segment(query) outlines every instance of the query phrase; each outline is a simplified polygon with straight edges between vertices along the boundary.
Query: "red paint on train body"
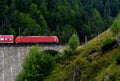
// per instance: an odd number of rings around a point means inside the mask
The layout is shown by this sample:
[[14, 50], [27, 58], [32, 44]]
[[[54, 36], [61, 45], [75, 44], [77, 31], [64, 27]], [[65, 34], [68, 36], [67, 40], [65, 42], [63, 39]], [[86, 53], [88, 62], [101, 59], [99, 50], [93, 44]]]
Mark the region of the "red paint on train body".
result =
[[57, 36], [17, 36], [15, 42], [16, 43], [59, 43], [59, 40]]
[[0, 35], [0, 43], [14, 43], [14, 36], [12, 35]]

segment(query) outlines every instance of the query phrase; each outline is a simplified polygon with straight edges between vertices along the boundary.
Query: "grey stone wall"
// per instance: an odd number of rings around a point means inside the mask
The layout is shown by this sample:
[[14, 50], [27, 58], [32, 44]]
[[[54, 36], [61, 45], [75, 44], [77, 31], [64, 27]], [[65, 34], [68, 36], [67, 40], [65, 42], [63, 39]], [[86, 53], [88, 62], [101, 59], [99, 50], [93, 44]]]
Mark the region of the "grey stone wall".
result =
[[[15, 45], [11, 46], [6, 46], [2, 45], [4, 46], [0, 46], [0, 81], [15, 81], [15, 78], [17, 75], [21, 70], [22, 69], [21, 64], [22, 64], [25, 57], [28, 53], [30, 49], [32, 46], [13, 46]], [[48, 49], [52, 50], [56, 50], [60, 51], [62, 48], [62, 46], [58, 45], [59, 46], [55, 45], [42, 45], [44, 46], [39, 46], [44, 50], [50, 50]]]
[[21, 65], [22, 63], [24, 58], [29, 51], [29, 47], [12, 47], [14, 46], [6, 47], [2, 46], [1, 48], [0, 46], [0, 81], [16, 81], [14, 80], [16, 76], [20, 71], [21, 69]]

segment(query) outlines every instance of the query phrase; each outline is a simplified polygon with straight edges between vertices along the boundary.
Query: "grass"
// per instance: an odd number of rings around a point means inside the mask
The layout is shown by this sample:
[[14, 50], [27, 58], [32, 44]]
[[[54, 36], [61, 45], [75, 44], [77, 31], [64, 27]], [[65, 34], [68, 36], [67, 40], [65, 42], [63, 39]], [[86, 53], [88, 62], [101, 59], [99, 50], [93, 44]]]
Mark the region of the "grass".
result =
[[100, 74], [96, 79], [96, 81], [102, 81], [104, 76], [107, 75], [108, 75], [108, 79], [107, 77], [108, 80], [106, 81], [120, 81], [120, 65], [116, 65], [116, 62], [113, 62], [113, 63], [103, 70]]
[[[120, 80], [118, 80], [120, 75], [120, 65], [116, 65], [115, 61], [115, 57], [116, 57], [119, 52], [120, 54], [120, 46], [115, 47], [111, 49], [107, 50], [103, 52], [101, 52], [100, 47], [102, 43], [102, 41], [103, 41], [107, 38], [113, 39], [114, 38], [111, 32], [109, 31], [111, 30], [106, 30], [106, 31], [102, 33], [97, 37], [87, 43], [76, 50], [75, 54], [74, 59], [71, 60], [71, 63], [65, 66], [61, 64], [59, 64], [57, 65], [55, 70], [47, 77], [46, 77], [45, 81], [71, 81], [73, 76], [73, 70], [74, 72], [73, 68], [77, 65], [78, 66], [80, 66], [81, 72], [80, 76], [79, 76], [81, 79], [81, 81], [102, 81], [105, 75], [108, 74], [109, 76], [107, 81], [116, 81], [120, 81]], [[115, 80], [112, 80], [113, 79]]]

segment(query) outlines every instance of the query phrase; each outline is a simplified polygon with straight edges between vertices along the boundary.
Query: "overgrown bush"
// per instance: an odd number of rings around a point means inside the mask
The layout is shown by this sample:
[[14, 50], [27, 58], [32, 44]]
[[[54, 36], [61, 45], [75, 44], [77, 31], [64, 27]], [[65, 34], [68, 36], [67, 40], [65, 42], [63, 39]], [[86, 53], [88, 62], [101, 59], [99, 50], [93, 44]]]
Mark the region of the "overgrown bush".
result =
[[77, 34], [73, 34], [69, 40], [68, 43], [63, 50], [62, 53], [58, 53], [55, 57], [57, 62], [61, 63], [65, 63], [66, 61], [67, 60], [68, 60], [70, 56], [74, 56], [72, 55], [73, 53], [79, 45], [80, 44], [79, 39]]
[[55, 59], [57, 63], [59, 63], [63, 64], [64, 62], [64, 54], [62, 53], [57, 53], [59, 54], [55, 55]]
[[117, 42], [113, 39], [107, 38], [104, 40], [103, 40], [101, 45], [100, 48], [101, 51], [105, 51], [111, 49], [116, 43]]
[[30, 51], [28, 55], [25, 59], [23, 63], [23, 69], [18, 76], [16, 80], [17, 81], [44, 81], [44, 77], [50, 74], [50, 73], [53, 69], [55, 65], [55, 61], [53, 57], [49, 54], [45, 54], [44, 52], [39, 50], [39, 47], [35, 46], [36, 47], [33, 47]]
[[120, 64], [120, 53], [118, 56], [117, 54], [116, 60], [117, 64]]
[[66, 59], [70, 57], [71, 55], [72, 57], [73, 51], [67, 47], [63, 50], [64, 58]]
[[65, 60], [69, 59], [70, 56], [73, 56], [74, 52], [77, 48], [78, 47], [80, 42], [79, 41], [78, 35], [77, 34], [73, 34], [70, 38], [68, 42], [68, 46], [67, 44], [63, 51], [64, 57]]
[[62, 53], [58, 53], [55, 57], [57, 63], [59, 63], [63, 64], [68, 60], [71, 55], [72, 57], [73, 52], [68, 48], [67, 49], [67, 45], [66, 48], [63, 49]]
[[109, 76], [109, 80], [107, 81], [116, 81], [116, 75], [115, 74], [112, 74]]

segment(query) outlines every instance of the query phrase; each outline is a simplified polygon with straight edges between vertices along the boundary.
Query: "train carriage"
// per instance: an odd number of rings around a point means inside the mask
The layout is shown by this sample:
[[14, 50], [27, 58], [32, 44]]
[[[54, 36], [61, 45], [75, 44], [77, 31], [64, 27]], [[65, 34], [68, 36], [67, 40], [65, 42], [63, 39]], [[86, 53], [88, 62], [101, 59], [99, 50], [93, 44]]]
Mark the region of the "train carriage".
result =
[[12, 35], [0, 35], [0, 43], [14, 43], [14, 36]]
[[59, 43], [59, 40], [57, 36], [17, 36], [15, 42], [16, 43]]

